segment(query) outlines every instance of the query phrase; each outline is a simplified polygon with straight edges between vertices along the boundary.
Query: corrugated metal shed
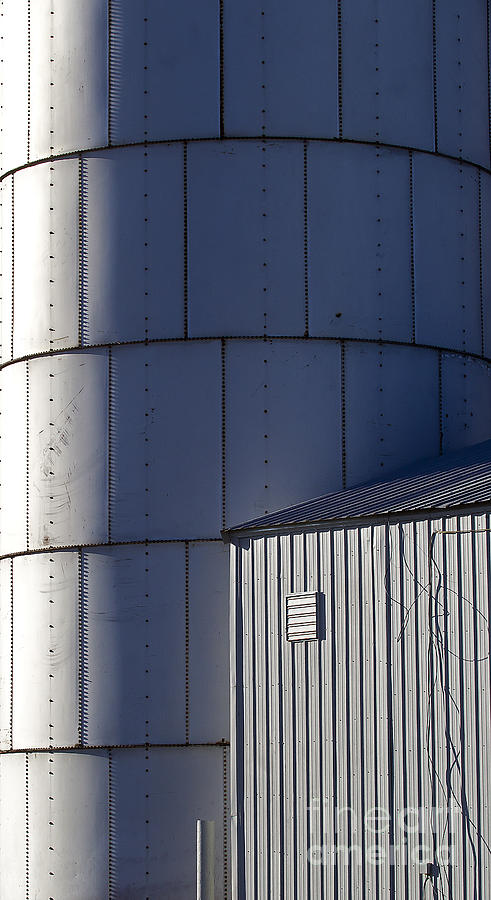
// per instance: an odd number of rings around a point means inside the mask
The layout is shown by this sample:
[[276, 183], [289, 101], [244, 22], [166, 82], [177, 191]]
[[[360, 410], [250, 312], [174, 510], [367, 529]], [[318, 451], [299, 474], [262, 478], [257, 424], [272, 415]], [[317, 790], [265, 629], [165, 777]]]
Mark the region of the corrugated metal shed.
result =
[[491, 499], [491, 441], [486, 441], [460, 452], [438, 457], [404, 470], [389, 480], [373, 481], [355, 488], [325, 495], [249, 521], [223, 532], [225, 537], [233, 532], [307, 523], [311, 524], [335, 520], [429, 510], [443, 510], [489, 503]]
[[[491, 590], [491, 515], [486, 513], [433, 517], [424, 513], [413, 521], [357, 523], [304, 529], [284, 528], [282, 533], [234, 539], [231, 545], [232, 605], [233, 821], [232, 846], [233, 868], [238, 884], [235, 896], [258, 900], [269, 897], [284, 900], [369, 900], [426, 900], [430, 897], [448, 900], [490, 898], [491, 823], [490, 788], [491, 721], [489, 699]], [[319, 592], [319, 639], [288, 641], [288, 598], [292, 594]]]

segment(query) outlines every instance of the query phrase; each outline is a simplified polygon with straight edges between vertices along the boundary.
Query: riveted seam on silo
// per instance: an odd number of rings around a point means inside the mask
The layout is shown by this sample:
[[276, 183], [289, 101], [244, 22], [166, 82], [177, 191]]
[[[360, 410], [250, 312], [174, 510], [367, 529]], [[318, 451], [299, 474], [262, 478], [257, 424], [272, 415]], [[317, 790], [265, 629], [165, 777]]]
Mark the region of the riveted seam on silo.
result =
[[226, 501], [227, 479], [227, 440], [226, 417], [226, 387], [227, 383], [226, 376], [226, 342], [223, 338], [221, 341], [221, 461], [222, 515], [222, 528], [226, 528], [226, 514], [227, 506]]
[[[266, 140], [275, 142], [298, 143], [305, 140], [310, 143], [327, 144], [336, 144], [341, 143], [356, 146], [374, 147], [380, 150], [407, 151], [459, 163], [487, 173], [491, 173], [491, 165], [485, 165], [470, 159], [462, 159], [461, 155], [427, 149], [423, 147], [412, 146], [375, 140], [353, 138], [323, 137], [308, 134], [295, 136], [279, 134], [269, 134]], [[185, 138], [159, 138], [108, 144], [102, 144], [96, 147], [90, 146], [52, 154], [32, 160], [28, 163], [23, 163], [6, 170], [0, 177], [0, 182], [17, 173], [48, 162], [54, 162], [81, 156], [88, 157], [107, 150], [122, 150], [140, 147], [161, 146], [169, 146], [177, 144], [204, 144], [217, 142], [217, 137], [195, 137], [189, 136]], [[255, 143], [265, 138], [264, 134], [248, 136], [231, 134], [226, 136], [224, 140], [242, 143]]]
[[414, 229], [414, 186], [413, 163], [413, 152], [409, 150], [409, 221], [410, 243], [410, 270], [411, 292], [411, 343], [416, 344], [416, 310], [415, 287], [415, 252]]
[[303, 168], [304, 210], [304, 293], [305, 318], [305, 329], [304, 336], [309, 337], [309, 238], [309, 219], [308, 215], [309, 211], [308, 171], [308, 141], [305, 140], [303, 146]]
[[482, 175], [480, 169], [478, 172], [478, 230], [479, 252], [479, 294], [480, 316], [481, 340], [481, 354], [484, 359], [485, 353], [484, 313], [483, 269], [483, 225], [482, 202]]
[[345, 340], [339, 341], [340, 351], [340, 373], [341, 403], [341, 452], [342, 484], [344, 490], [347, 484], [347, 442], [346, 387], [346, 355]]
[[[414, 344], [408, 341], [355, 337], [344, 337], [328, 335], [312, 336], [307, 337], [295, 335], [275, 335], [267, 340], [271, 343], [289, 341], [308, 341], [320, 343], [338, 343], [342, 341], [346, 344], [397, 347], [409, 347], [422, 350], [449, 354], [468, 360], [475, 360], [487, 364], [491, 364], [491, 357], [482, 357], [480, 352], [474, 352], [448, 346], [442, 346], [418, 342]], [[228, 342], [264, 342], [265, 335], [217, 335], [183, 338], [155, 338], [86, 344], [83, 349], [90, 350], [130, 347], [154, 344], [174, 344], [186, 341], [198, 343], [213, 342], [224, 340]], [[62, 353], [68, 355], [81, 350], [78, 345], [63, 347], [62, 351], [55, 349], [26, 354], [7, 361], [0, 366], [0, 371], [18, 363], [54, 356], [58, 356]]]
[[491, 19], [490, 0], [487, 0], [486, 7], [486, 17], [487, 39], [486, 43], [487, 69], [488, 113], [488, 130], [490, 154], [490, 166], [491, 164]]
[[113, 7], [112, 0], [107, 0], [107, 130], [107, 135], [108, 149], [112, 144], [113, 120], [112, 98], [113, 90], [113, 74], [112, 70], [113, 62]]
[[111, 747], [108, 750], [108, 900], [114, 900], [115, 896], [115, 883], [116, 869], [115, 862], [116, 836], [114, 808], [115, 804], [115, 796], [113, 772], [113, 753]]
[[78, 677], [79, 711], [78, 736], [80, 747], [87, 748], [87, 727], [88, 699], [86, 687], [87, 677], [88, 648], [87, 641], [87, 623], [88, 585], [87, 562], [84, 552], [81, 548], [78, 553], [78, 587], [79, 591], [78, 604]]
[[30, 829], [29, 814], [30, 810], [29, 805], [29, 755], [27, 752], [25, 755], [25, 872], [26, 894], [26, 900], [29, 900], [30, 888], [30, 846], [29, 842], [30, 836]]
[[438, 154], [438, 88], [437, 65], [437, 10], [436, 8], [437, 0], [432, 0], [432, 61], [433, 83], [433, 102], [434, 134], [434, 152]]
[[31, 126], [31, 0], [27, 0], [27, 153], [26, 155], [28, 164], [30, 161], [30, 148]]
[[79, 272], [78, 299], [79, 305], [78, 328], [78, 347], [80, 348], [88, 346], [88, 311], [87, 298], [88, 276], [88, 251], [87, 216], [88, 188], [88, 182], [87, 161], [80, 155], [79, 160], [79, 197], [78, 210]]
[[190, 728], [190, 630], [190, 563], [189, 542], [187, 539], [184, 543], [185, 547], [185, 708], [184, 712], [185, 724], [185, 743], [189, 746]]
[[225, 137], [225, 83], [224, 60], [224, 0], [219, 0], [219, 21], [218, 25], [219, 29], [219, 134], [221, 140]]
[[184, 292], [183, 301], [183, 333], [184, 339], [188, 339], [188, 298], [189, 276], [189, 265], [188, 254], [189, 250], [188, 217], [188, 143], [184, 140], [183, 145], [183, 265], [184, 269], [183, 274], [183, 288]]
[[338, 84], [337, 89], [338, 111], [338, 138], [343, 141], [343, 82], [342, 78], [343, 74], [343, 45], [342, 22], [342, 0], [337, 0], [337, 68]]

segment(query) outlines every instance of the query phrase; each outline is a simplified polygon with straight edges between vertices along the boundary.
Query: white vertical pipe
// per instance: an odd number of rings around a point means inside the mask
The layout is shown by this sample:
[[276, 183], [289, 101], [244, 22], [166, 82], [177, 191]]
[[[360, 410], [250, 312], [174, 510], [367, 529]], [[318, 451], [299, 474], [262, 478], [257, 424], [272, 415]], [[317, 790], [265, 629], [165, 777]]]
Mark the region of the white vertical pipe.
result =
[[215, 896], [215, 874], [214, 870], [215, 848], [215, 821], [197, 820], [197, 900], [214, 900]]

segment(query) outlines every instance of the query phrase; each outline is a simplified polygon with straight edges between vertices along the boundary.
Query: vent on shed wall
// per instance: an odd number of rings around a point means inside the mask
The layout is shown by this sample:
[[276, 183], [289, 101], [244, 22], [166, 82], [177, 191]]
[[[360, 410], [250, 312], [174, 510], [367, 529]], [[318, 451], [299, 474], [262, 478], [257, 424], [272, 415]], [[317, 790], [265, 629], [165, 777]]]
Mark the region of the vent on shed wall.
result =
[[314, 640], [318, 638], [318, 593], [314, 592], [300, 593], [290, 594], [286, 596], [286, 636], [288, 641], [299, 641]]

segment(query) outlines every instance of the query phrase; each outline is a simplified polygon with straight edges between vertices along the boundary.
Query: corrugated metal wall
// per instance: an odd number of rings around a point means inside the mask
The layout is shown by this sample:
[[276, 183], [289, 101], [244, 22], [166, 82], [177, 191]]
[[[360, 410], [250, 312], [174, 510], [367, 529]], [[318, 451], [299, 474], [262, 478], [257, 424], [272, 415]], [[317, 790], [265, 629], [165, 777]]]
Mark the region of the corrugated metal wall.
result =
[[[236, 595], [232, 640], [236, 671], [233, 709], [236, 713], [233, 844], [236, 897], [299, 900], [322, 898], [483, 898], [491, 895], [491, 811], [489, 807], [491, 736], [489, 627], [490, 609], [490, 515], [475, 515], [438, 520], [364, 526], [243, 540], [233, 552], [232, 585]], [[285, 596], [289, 591], [320, 590], [321, 640], [289, 644], [285, 637]], [[425, 876], [427, 862], [440, 868], [434, 879]]]

